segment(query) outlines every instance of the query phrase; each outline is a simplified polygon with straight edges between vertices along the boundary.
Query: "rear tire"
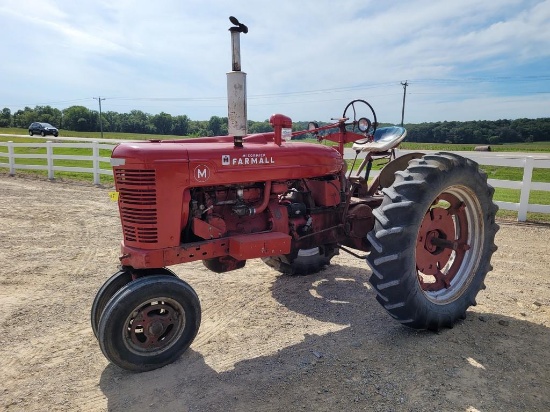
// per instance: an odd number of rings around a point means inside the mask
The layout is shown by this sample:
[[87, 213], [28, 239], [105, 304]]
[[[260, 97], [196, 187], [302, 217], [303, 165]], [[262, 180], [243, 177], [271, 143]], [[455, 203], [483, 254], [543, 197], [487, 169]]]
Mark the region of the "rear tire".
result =
[[313, 274], [320, 271], [330, 264], [332, 257], [337, 254], [338, 250], [333, 246], [325, 245], [320, 247], [316, 247], [311, 249], [301, 249], [290, 254], [267, 257], [262, 259], [265, 264], [278, 271], [284, 274], [294, 276]]
[[34, 135], [32, 134], [34, 134], [32, 130], [29, 130], [29, 135], [32, 136]]
[[457, 320], [465, 318], [468, 307], [476, 304], [475, 298], [480, 290], [485, 288], [484, 280], [488, 271], [492, 270], [491, 257], [496, 248], [494, 240], [498, 227], [494, 220], [498, 208], [492, 201], [494, 190], [488, 183], [485, 173], [479, 170], [477, 163], [450, 153], [438, 153], [411, 160], [406, 170], [395, 172], [396, 179], [391, 187], [383, 189], [384, 197], [382, 204], [373, 213], [376, 219], [374, 229], [366, 236], [373, 247], [366, 261], [372, 269], [370, 281], [377, 293], [377, 300], [395, 319], [407, 326], [417, 329], [438, 330], [442, 327], [452, 327]]
[[98, 331], [99, 335], [98, 339], [102, 351], [108, 360], [121, 368], [132, 371], [147, 371], [162, 367], [174, 361], [185, 352], [194, 339], [199, 329], [201, 318], [200, 302], [196, 293], [187, 283], [177, 277], [161, 275], [143, 277], [128, 284], [118, 291], [107, 304], [100, 321]]
[[208, 269], [216, 273], [222, 273], [243, 268], [246, 264], [246, 260], [238, 260], [229, 256], [224, 256], [215, 258], [207, 259], [202, 261], [203, 265]]

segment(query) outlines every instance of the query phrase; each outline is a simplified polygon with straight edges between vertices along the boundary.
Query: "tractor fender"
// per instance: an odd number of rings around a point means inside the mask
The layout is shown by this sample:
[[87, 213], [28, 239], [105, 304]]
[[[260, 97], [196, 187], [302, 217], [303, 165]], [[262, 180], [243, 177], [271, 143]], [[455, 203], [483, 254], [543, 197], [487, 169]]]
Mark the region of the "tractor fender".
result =
[[405, 170], [408, 166], [410, 160], [423, 157], [426, 154], [418, 152], [409, 153], [399, 157], [389, 162], [381, 171], [378, 177], [379, 184], [382, 188], [386, 188], [391, 186], [395, 179], [395, 172]]

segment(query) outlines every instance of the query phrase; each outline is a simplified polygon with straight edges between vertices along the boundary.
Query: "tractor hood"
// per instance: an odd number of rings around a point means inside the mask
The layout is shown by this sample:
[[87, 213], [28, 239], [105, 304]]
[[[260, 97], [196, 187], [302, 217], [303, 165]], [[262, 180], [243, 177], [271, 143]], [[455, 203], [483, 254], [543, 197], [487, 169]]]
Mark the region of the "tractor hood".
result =
[[190, 186], [205, 186], [253, 182], [307, 178], [339, 173], [343, 166], [343, 160], [338, 151], [331, 147], [308, 143], [283, 142], [280, 146], [273, 142], [273, 133], [245, 136], [243, 147], [235, 147], [232, 136], [225, 136], [163, 141], [151, 141], [135, 143], [122, 143], [116, 146], [112, 154], [112, 166], [122, 168], [165, 169], [170, 166], [176, 174], [185, 173]]

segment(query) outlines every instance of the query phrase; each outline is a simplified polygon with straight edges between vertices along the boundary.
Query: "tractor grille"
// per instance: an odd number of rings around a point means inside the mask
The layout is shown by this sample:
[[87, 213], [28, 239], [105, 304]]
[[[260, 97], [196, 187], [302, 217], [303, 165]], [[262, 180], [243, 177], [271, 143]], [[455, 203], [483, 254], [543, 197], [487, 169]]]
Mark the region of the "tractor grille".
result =
[[158, 242], [157, 219], [157, 204], [156, 181], [155, 170], [139, 170], [117, 169], [115, 172], [115, 178], [119, 195], [119, 205], [122, 223], [123, 234], [126, 241], [145, 243], [154, 243]]

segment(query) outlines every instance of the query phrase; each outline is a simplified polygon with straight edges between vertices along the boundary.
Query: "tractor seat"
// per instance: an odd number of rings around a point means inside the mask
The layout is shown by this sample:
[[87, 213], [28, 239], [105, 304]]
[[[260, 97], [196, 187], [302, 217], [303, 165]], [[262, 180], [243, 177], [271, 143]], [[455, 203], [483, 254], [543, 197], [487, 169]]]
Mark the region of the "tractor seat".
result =
[[373, 140], [363, 139], [356, 141], [351, 148], [356, 151], [369, 152], [385, 152], [394, 148], [405, 138], [407, 133], [405, 128], [396, 126], [389, 127], [385, 127], [376, 129]]

